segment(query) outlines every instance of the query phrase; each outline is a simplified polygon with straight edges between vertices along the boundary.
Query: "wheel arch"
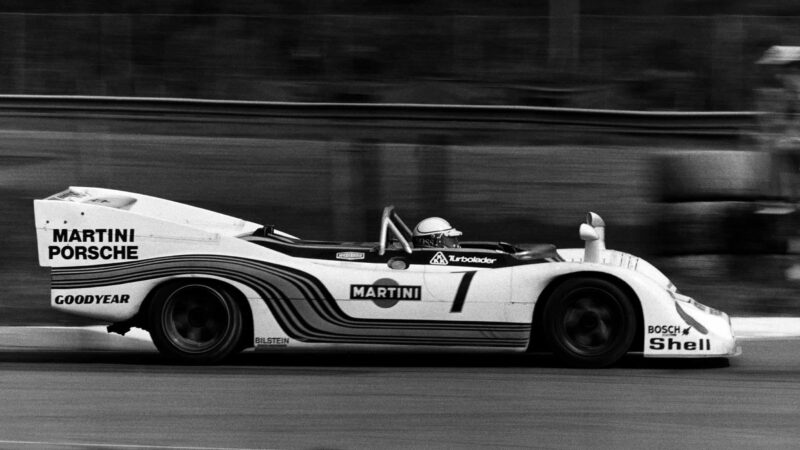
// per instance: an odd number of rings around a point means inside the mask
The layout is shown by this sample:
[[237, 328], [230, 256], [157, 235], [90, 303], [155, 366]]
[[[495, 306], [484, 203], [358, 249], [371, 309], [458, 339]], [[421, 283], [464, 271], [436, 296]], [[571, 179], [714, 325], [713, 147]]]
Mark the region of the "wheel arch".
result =
[[149, 331], [151, 326], [148, 322], [148, 311], [156, 293], [164, 287], [172, 284], [177, 285], [195, 283], [207, 284], [214, 287], [222, 289], [229, 293], [234, 300], [242, 315], [243, 325], [242, 335], [236, 350], [241, 350], [245, 348], [252, 347], [254, 336], [254, 326], [253, 313], [249, 303], [245, 295], [234, 283], [224, 279], [198, 276], [177, 276], [162, 281], [155, 285], [147, 294], [141, 304], [137, 313], [131, 320], [131, 325], [139, 327]]
[[567, 280], [578, 278], [595, 278], [604, 280], [612, 283], [621, 289], [632, 299], [638, 325], [636, 331], [633, 342], [629, 352], [643, 351], [644, 331], [644, 316], [640, 298], [629, 284], [615, 275], [603, 272], [593, 271], [581, 271], [564, 274], [554, 277], [541, 292], [536, 301], [533, 312], [532, 329], [528, 351], [547, 351], [551, 350], [548, 346], [544, 334], [544, 313], [547, 302], [551, 299], [554, 291]]

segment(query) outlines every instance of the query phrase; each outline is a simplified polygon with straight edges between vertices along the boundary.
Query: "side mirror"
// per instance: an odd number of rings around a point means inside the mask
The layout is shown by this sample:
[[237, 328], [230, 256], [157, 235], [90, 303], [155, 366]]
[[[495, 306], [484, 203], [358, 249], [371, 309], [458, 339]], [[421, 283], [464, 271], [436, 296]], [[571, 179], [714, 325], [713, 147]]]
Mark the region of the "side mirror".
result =
[[581, 240], [585, 241], [585, 245], [583, 262], [597, 263], [601, 262], [605, 248], [605, 224], [602, 218], [595, 213], [591, 212], [586, 215], [586, 223], [580, 224], [579, 233]]
[[581, 240], [586, 241], [595, 241], [599, 239], [599, 236], [595, 228], [590, 225], [586, 223], [581, 224], [579, 229], [579, 233]]
[[588, 212], [586, 218], [586, 223], [594, 227], [605, 227], [605, 224], [603, 219], [597, 214], [593, 212]]

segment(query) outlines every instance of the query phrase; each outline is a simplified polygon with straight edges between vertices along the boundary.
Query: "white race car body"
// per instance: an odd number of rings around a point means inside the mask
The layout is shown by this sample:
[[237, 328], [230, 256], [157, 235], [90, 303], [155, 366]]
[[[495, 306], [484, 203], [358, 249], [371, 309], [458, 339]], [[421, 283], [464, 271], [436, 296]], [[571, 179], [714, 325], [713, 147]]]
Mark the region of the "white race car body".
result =
[[246, 300], [246, 347], [260, 349], [366, 346], [372, 348], [473, 348], [521, 351], [528, 349], [539, 315], [537, 304], [564, 277], [586, 275], [614, 281], [633, 296], [638, 316], [636, 340], [630, 349], [651, 357], [715, 357], [735, 355], [738, 351], [728, 316], [680, 295], [663, 274], [641, 258], [604, 248], [602, 219], [582, 230], [587, 248], [558, 250], [548, 245], [518, 247], [503, 243], [463, 243], [461, 248], [412, 248], [408, 231], [390, 207], [382, 219], [379, 243], [337, 243], [304, 241], [269, 227], [159, 198], [108, 189], [75, 187], [34, 203], [40, 265], [52, 268], [51, 305], [58, 310], [115, 323], [140, 326], [152, 293], [166, 283], [181, 280], [217, 280]]

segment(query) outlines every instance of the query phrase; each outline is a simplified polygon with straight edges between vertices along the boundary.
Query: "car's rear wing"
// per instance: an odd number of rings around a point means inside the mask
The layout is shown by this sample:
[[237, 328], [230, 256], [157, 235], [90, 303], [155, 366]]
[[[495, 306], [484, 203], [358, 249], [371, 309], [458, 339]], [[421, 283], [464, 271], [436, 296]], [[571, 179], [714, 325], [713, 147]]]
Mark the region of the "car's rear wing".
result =
[[127, 261], [195, 250], [215, 252], [221, 241], [252, 233], [262, 225], [200, 208], [149, 196], [116, 190], [84, 187], [71, 187], [66, 190], [41, 200], [34, 200], [34, 209], [39, 259], [41, 266], [64, 266], [102, 264], [112, 262]]

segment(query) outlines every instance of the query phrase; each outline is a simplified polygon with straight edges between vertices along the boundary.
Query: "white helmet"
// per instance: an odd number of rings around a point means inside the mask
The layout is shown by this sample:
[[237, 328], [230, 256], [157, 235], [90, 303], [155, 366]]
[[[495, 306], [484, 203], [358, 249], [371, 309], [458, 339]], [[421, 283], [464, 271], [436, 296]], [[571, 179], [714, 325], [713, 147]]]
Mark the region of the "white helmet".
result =
[[439, 217], [429, 217], [419, 222], [415, 227], [413, 231], [413, 242], [416, 247], [442, 247], [455, 248], [459, 247], [458, 241], [457, 237], [462, 235], [462, 233], [450, 225], [448, 221]]

